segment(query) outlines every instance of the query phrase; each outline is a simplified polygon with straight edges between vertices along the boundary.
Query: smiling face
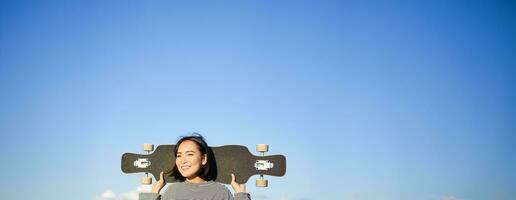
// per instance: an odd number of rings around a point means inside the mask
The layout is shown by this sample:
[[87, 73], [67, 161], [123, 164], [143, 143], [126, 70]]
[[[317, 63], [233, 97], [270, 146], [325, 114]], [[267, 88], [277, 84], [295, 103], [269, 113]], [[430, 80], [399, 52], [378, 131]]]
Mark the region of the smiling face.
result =
[[199, 150], [199, 148], [195, 142], [189, 140], [185, 140], [179, 145], [178, 150], [176, 156], [176, 165], [179, 171], [183, 177], [192, 182], [203, 181], [202, 177], [199, 177], [199, 173], [203, 166], [207, 164], [207, 156], [202, 154]]

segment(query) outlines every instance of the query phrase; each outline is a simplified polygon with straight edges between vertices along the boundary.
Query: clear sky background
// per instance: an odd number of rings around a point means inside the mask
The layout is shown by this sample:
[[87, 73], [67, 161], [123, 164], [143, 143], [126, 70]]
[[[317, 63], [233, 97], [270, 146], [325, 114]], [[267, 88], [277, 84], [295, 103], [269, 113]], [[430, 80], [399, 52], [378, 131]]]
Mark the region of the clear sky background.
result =
[[120, 157], [125, 152], [141, 152], [141, 143], [174, 144], [179, 136], [195, 132], [203, 133], [210, 145], [241, 144], [253, 149], [258, 142], [270, 144], [270, 153], [287, 155], [288, 167], [286, 176], [279, 178], [269, 177], [270, 188], [255, 188], [253, 177], [247, 186], [254, 199], [279, 200], [324, 200], [328, 199], [361, 200], [516, 200], [516, 48], [516, 3], [509, 1], [154, 1], [133, 0], [121, 1], [22, 1], [0, 1], [0, 139], [3, 150], [0, 167], [3, 175], [0, 184], [1, 199], [104, 200], [111, 196], [119, 200], [133, 200], [141, 175], [126, 175], [120, 171]]

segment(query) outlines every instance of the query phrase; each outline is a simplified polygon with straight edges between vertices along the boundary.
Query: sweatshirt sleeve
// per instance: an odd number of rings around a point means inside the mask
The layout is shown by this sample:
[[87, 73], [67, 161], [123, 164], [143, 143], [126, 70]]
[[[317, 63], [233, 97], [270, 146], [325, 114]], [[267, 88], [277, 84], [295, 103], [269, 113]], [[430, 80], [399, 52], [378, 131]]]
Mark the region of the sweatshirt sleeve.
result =
[[249, 193], [241, 192], [237, 193], [235, 193], [234, 196], [234, 200], [251, 200], [250, 195]]
[[161, 195], [154, 193], [139, 193], [139, 200], [161, 200]]

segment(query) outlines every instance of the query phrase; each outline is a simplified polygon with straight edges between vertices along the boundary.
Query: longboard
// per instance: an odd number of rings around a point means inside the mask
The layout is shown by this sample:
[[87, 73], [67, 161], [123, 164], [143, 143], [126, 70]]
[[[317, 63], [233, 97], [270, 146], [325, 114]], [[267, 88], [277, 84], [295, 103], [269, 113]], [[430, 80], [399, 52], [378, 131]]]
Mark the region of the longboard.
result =
[[[239, 145], [226, 145], [217, 147], [210, 147], [215, 156], [216, 176], [214, 181], [226, 184], [231, 183], [231, 173], [235, 174], [236, 182], [241, 183], [246, 183], [252, 175], [260, 175], [260, 179], [256, 181], [257, 186], [262, 187], [267, 187], [267, 180], [263, 179], [263, 175], [278, 176], [283, 176], [286, 172], [286, 156], [280, 155], [256, 156], [250, 153], [247, 147]], [[159, 178], [160, 172], [165, 172], [171, 170], [175, 164], [175, 158], [174, 151], [175, 145], [159, 145], [154, 152], [150, 153], [149, 149], [145, 149], [151, 154], [146, 154], [124, 153], [121, 160], [121, 168], [124, 173], [151, 173], [155, 178]], [[166, 182], [170, 183], [180, 181], [171, 176], [164, 176]], [[257, 150], [263, 153], [268, 150], [268, 146], [264, 149], [258, 145]]]

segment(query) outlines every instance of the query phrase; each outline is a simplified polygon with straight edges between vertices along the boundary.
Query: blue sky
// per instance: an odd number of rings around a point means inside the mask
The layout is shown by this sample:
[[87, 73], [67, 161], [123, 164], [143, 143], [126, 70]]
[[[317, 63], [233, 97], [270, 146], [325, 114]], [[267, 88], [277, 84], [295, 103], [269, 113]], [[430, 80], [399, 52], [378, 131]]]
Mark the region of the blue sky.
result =
[[141, 152], [141, 143], [174, 144], [179, 136], [194, 132], [203, 133], [210, 145], [241, 144], [253, 149], [257, 143], [271, 144], [270, 153], [287, 155], [288, 167], [286, 177], [269, 177], [270, 188], [256, 188], [251, 181], [247, 186], [254, 199], [303, 200], [333, 199], [374, 200], [459, 200], [516, 199], [516, 181], [516, 124], [515, 94], [516, 76], [516, 4], [506, 1], [214, 1], [208, 2], [134, 1], [0, 1], [0, 140], [4, 150], [1, 169], [4, 173], [0, 188], [2, 199], [63, 199], [96, 200], [107, 191], [112, 191], [120, 199], [129, 199], [139, 185], [139, 175], [125, 175], [120, 170], [120, 157], [125, 152]]

